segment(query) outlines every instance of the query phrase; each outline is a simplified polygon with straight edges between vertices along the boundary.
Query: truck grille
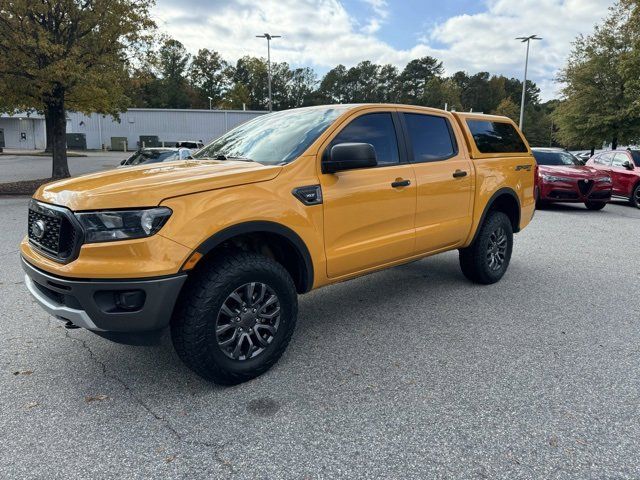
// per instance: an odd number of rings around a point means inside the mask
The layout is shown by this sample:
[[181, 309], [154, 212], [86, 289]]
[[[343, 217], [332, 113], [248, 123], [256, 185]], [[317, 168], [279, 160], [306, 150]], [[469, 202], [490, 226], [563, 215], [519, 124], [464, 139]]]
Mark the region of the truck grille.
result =
[[48, 205], [32, 200], [29, 205], [28, 218], [28, 236], [30, 243], [46, 256], [61, 262], [68, 262], [74, 259], [78, 252], [82, 237], [80, 227], [74, 224], [71, 212], [62, 208]]

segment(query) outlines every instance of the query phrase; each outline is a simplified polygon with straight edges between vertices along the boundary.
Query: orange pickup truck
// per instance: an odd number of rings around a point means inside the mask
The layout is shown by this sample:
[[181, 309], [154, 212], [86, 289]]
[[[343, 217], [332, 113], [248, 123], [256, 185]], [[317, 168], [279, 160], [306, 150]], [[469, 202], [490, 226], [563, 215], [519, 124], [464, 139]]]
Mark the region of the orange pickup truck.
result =
[[506, 271], [512, 254], [513, 234], [528, 225], [535, 211], [535, 162], [526, 140], [511, 120], [503, 117], [451, 112], [413, 106], [374, 104], [308, 107], [261, 116], [228, 132], [199, 151], [192, 159], [104, 172], [50, 183], [39, 189], [30, 203], [28, 233], [20, 246], [27, 288], [47, 312], [74, 327], [82, 327], [115, 341], [138, 343], [170, 327], [174, 346], [185, 363], [201, 376], [222, 384], [239, 383], [263, 373], [279, 359], [293, 334], [297, 313], [297, 294], [444, 251], [458, 249], [462, 273], [474, 283], [489, 284], [498, 281]]

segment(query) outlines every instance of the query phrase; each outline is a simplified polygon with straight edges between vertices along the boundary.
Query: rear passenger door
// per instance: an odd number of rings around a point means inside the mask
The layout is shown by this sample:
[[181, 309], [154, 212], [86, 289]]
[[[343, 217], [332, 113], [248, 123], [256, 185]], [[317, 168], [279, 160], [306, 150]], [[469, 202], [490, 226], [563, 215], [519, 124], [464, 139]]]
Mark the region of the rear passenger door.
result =
[[448, 117], [443, 115], [403, 112], [401, 116], [408, 153], [408, 157], [414, 168], [417, 186], [416, 227], [416, 253], [425, 253], [453, 247], [464, 242], [470, 232], [472, 224], [472, 216], [473, 172], [471, 162], [457, 143], [453, 125]]

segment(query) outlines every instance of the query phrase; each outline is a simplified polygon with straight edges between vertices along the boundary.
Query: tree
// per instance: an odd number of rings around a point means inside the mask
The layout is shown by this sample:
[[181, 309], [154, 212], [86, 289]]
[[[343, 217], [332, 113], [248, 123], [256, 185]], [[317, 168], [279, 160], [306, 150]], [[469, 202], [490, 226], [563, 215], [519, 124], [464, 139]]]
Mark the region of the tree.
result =
[[190, 78], [191, 84], [197, 93], [197, 97], [191, 106], [198, 108], [208, 108], [209, 104], [208, 97], [212, 97], [212, 105], [219, 105], [223, 98], [225, 90], [228, 86], [228, 81], [225, 75], [228, 65], [217, 52], [206, 49], [200, 49], [197, 54], [193, 59], [190, 69]]
[[518, 122], [519, 118], [519, 114], [520, 108], [510, 97], [504, 97], [500, 102], [497, 107], [492, 113], [492, 114], [505, 116], [511, 119], [515, 122]]
[[186, 72], [189, 63], [190, 57], [182, 43], [174, 39], [167, 39], [160, 48], [158, 56], [158, 62], [159, 68], [162, 78], [161, 84], [162, 86], [161, 90], [162, 106], [166, 108], [187, 108], [190, 106], [187, 88]]
[[313, 103], [312, 97], [318, 83], [316, 75], [312, 68], [307, 67], [302, 68], [293, 69], [288, 90], [288, 107], [300, 107], [310, 105]]
[[636, 2], [626, 1], [610, 7], [609, 16], [601, 26], [597, 26], [593, 34], [587, 37], [579, 36], [574, 43], [567, 63], [557, 79], [563, 83], [562, 100], [555, 112], [555, 120], [559, 127], [559, 139], [567, 145], [594, 147], [608, 140], [615, 149], [619, 142], [633, 142], [640, 138], [640, 106], [638, 102], [640, 69], [640, 53], [639, 49], [640, 23], [634, 20], [639, 16]]
[[381, 66], [378, 73], [377, 94], [378, 101], [386, 103], [395, 103], [399, 102], [398, 76], [399, 76], [398, 69], [394, 66], [390, 64], [386, 64]]
[[400, 99], [402, 103], [408, 103], [419, 104], [424, 97], [429, 80], [437, 76], [441, 76], [444, 71], [442, 62], [430, 56], [420, 58], [410, 61], [399, 76], [399, 81], [401, 92]]
[[234, 109], [241, 110], [249, 104], [250, 100], [250, 95], [248, 90], [246, 86], [242, 83], [236, 82], [232, 86], [225, 94], [225, 96], [222, 102], [222, 107], [226, 109]]
[[153, 0], [58, 0], [54, 2], [46, 0], [0, 0], [0, 96], [3, 110], [36, 110], [44, 113], [51, 132], [53, 160], [52, 178], [69, 177], [66, 152], [66, 110], [117, 115], [129, 103], [124, 89], [128, 81], [127, 52], [145, 41], [148, 31], [154, 27], [149, 12]]
[[267, 63], [265, 59], [247, 56], [238, 59], [235, 67], [229, 70], [230, 75], [233, 82], [243, 84], [247, 91], [249, 97], [248, 108], [254, 110], [262, 110], [268, 108], [268, 76]]
[[323, 78], [320, 84], [319, 91], [319, 96], [322, 100], [321, 103], [326, 103], [330, 104], [337, 103], [348, 103], [347, 82], [347, 70], [345, 66], [340, 64], [329, 71]]
[[462, 108], [461, 99], [461, 90], [457, 84], [450, 78], [433, 77], [427, 84], [427, 88], [421, 103], [426, 106], [443, 109], [446, 105], [449, 110], [458, 110]]

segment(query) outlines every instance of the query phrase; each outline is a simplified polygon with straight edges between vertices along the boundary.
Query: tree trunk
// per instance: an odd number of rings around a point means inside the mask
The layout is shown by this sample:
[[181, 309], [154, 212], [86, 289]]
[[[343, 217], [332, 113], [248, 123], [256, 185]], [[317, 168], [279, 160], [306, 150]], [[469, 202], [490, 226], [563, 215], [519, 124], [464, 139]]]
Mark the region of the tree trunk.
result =
[[66, 122], [65, 99], [65, 93], [64, 88], [60, 86], [56, 86], [53, 90], [52, 94], [47, 100], [46, 108], [51, 122], [51, 135], [53, 162], [52, 160], [52, 178], [65, 178], [70, 176], [67, 159], [66, 144]]
[[595, 147], [591, 147], [590, 156], [593, 156], [595, 153]]
[[51, 153], [53, 149], [53, 144], [52, 133], [53, 127], [50, 116], [48, 108], [47, 108], [44, 115], [45, 119], [46, 141], [46, 145], [45, 152]]
[[612, 150], [616, 150], [618, 145], [618, 141], [617, 136], [613, 138], [612, 143]]

